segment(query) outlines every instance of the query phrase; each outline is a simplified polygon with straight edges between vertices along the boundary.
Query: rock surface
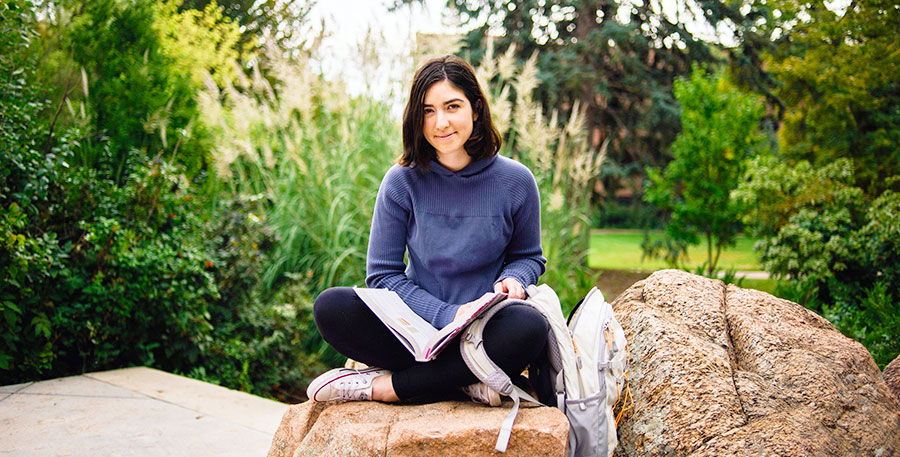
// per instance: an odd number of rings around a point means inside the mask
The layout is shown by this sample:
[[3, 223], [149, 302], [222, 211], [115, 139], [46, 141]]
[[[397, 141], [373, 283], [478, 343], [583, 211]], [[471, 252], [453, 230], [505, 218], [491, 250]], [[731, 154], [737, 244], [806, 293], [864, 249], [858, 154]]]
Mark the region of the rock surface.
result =
[[900, 405], [881, 378], [880, 371], [864, 347], [839, 333], [829, 322], [801, 306], [766, 294], [675, 270], [663, 270], [632, 286], [613, 303], [616, 315], [625, 330], [629, 342], [631, 387], [634, 403], [620, 423], [617, 456], [671, 455], [680, 456], [900, 456]]
[[884, 380], [893, 393], [896, 399], [900, 402], [900, 355], [886, 366], [882, 374]]
[[[375, 402], [344, 402], [316, 403], [308, 402], [293, 406], [286, 412], [274, 437], [268, 457], [333, 456], [442, 456], [468, 456], [496, 454], [494, 447], [500, 425], [513, 403], [507, 401], [500, 407], [492, 408], [466, 401], [444, 401], [423, 405], [391, 405]], [[568, 437], [568, 422], [562, 413], [556, 408], [521, 406], [505, 456], [564, 456]]]
[[[612, 304], [629, 340], [632, 405], [619, 422], [617, 457], [660, 456], [847, 456], [900, 457], [900, 403], [888, 384], [900, 385], [900, 363], [896, 360], [885, 369], [884, 377], [865, 348], [837, 331], [829, 322], [801, 306], [754, 290], [748, 290], [676, 270], [662, 270], [635, 284]], [[511, 404], [508, 400], [501, 408], [489, 408], [466, 401], [446, 401], [424, 405], [388, 405], [376, 402], [308, 403], [292, 406], [285, 414], [270, 448], [269, 457], [328, 456], [463, 456], [496, 454], [493, 449], [499, 427]], [[507, 456], [565, 455], [569, 423], [555, 408], [523, 407], [518, 415]]]

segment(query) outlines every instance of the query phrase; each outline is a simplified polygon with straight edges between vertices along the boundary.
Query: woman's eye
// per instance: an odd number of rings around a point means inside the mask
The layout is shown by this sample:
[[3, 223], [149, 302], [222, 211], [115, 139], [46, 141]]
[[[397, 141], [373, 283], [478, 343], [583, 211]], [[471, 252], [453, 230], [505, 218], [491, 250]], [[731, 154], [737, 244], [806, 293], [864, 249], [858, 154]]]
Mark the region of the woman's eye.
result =
[[452, 105], [448, 105], [448, 109], [453, 110], [460, 108], [458, 104], [450, 104]]

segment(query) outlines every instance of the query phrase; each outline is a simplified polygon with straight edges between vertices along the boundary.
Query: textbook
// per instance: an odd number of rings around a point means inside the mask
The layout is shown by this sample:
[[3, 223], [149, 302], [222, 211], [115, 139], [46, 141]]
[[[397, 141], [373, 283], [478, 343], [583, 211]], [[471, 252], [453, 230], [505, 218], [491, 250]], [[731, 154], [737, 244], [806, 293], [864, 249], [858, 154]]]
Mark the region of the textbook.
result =
[[361, 299], [392, 332], [398, 339], [414, 356], [416, 361], [423, 362], [429, 361], [436, 357], [454, 337], [489, 307], [506, 299], [507, 293], [495, 293], [487, 297], [481, 305], [473, 307], [469, 314], [461, 316], [440, 330], [436, 329], [429, 323], [413, 311], [399, 296], [396, 292], [386, 289], [364, 288], [354, 287], [354, 290]]

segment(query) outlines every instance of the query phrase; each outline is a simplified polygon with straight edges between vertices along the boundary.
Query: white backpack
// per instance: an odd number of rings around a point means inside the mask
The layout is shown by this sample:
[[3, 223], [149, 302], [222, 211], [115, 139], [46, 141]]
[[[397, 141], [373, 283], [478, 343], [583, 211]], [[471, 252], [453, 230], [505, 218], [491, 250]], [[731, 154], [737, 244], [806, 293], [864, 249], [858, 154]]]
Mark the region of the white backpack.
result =
[[[496, 445], [496, 451], [505, 452], [521, 399], [541, 403], [525, 391], [513, 384], [509, 376], [490, 360], [481, 342], [485, 325], [496, 312], [511, 304], [527, 304], [539, 310], [551, 324], [548, 342], [548, 359], [542, 363], [544, 373], [539, 374], [550, 384], [555, 396], [555, 406], [564, 412], [570, 423], [569, 456], [611, 456], [617, 444], [616, 423], [626, 408], [624, 404], [631, 401], [627, 375], [628, 361], [624, 331], [613, 315], [612, 308], [599, 290], [593, 288], [571, 313], [568, 324], [563, 317], [558, 297], [548, 285], [527, 287], [528, 298], [524, 300], [509, 299], [495, 305], [468, 327], [461, 337], [461, 353], [469, 369], [483, 382], [493, 389], [514, 399], [514, 406], [502, 424]], [[613, 409], [622, 403], [618, 417], [613, 417]]]

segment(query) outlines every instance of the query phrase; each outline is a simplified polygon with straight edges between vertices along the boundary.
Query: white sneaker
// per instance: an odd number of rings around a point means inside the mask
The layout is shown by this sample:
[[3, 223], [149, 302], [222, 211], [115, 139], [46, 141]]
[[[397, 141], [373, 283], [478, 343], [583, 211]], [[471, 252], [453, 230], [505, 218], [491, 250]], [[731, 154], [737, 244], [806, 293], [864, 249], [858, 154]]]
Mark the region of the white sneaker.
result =
[[461, 387], [461, 390], [468, 395], [473, 401], [494, 407], [501, 405], [501, 401], [500, 394], [496, 391], [492, 389], [482, 382], [478, 382], [467, 386]]
[[390, 371], [374, 368], [369, 368], [360, 370], [344, 368], [336, 368], [321, 375], [311, 382], [307, 390], [308, 399], [317, 402], [322, 402], [338, 400], [359, 401], [372, 399], [372, 381], [378, 376], [390, 374]]

